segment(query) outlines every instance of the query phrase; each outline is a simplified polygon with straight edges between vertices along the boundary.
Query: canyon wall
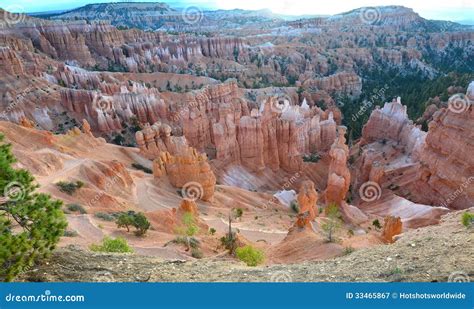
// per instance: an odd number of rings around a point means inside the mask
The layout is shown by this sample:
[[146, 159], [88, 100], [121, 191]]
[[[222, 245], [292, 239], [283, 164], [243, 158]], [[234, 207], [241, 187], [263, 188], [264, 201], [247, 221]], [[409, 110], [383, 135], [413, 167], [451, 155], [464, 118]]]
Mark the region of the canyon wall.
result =
[[354, 176], [353, 186], [356, 190], [364, 183], [368, 181], [376, 182], [382, 189], [390, 189], [413, 202], [436, 206], [442, 206], [454, 209], [463, 209], [471, 207], [474, 199], [474, 190], [471, 184], [474, 180], [474, 161], [470, 155], [474, 150], [472, 139], [474, 135], [474, 131], [470, 124], [474, 119], [474, 111], [472, 105], [474, 97], [474, 83], [471, 83], [465, 96], [459, 94], [452, 97], [447, 108], [442, 108], [433, 115], [433, 119], [430, 123], [428, 132], [424, 132], [410, 121], [406, 113], [406, 106], [401, 105], [400, 101], [388, 103], [381, 109], [374, 110], [364, 128], [360, 144], [361, 148], [361, 153], [354, 168]]

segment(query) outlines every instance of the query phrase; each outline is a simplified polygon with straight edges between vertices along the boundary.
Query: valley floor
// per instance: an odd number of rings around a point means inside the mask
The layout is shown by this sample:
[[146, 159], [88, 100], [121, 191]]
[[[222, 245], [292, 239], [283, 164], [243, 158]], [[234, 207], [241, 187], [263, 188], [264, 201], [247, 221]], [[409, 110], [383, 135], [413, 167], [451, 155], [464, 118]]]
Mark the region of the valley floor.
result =
[[383, 245], [357, 250], [344, 256], [320, 262], [308, 262], [299, 264], [258, 267], [248, 267], [230, 258], [218, 257], [192, 261], [164, 261], [158, 258], [131, 254], [117, 254], [95, 253], [71, 246], [57, 250], [50, 260], [21, 275], [17, 280], [24, 281], [83, 281], [127, 282], [133, 281], [160, 282], [267, 282], [274, 281], [281, 282], [358, 281], [383, 281], [387, 282], [406, 281], [446, 282], [451, 274], [463, 280], [474, 280], [474, 264], [472, 259], [474, 252], [474, 230], [465, 228], [460, 222], [461, 212], [454, 212], [444, 216], [440, 224], [408, 231], [393, 245]]

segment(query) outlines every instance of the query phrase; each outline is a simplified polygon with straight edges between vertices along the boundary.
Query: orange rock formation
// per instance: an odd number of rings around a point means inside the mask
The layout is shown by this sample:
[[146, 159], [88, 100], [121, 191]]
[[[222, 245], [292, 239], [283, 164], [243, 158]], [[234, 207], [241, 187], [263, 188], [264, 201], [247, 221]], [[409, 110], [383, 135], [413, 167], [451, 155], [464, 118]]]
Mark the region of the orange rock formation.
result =
[[394, 242], [393, 238], [394, 236], [402, 233], [402, 222], [400, 217], [387, 216], [384, 220], [384, 225], [382, 235], [383, 240], [388, 243], [392, 243]]
[[208, 202], [213, 196], [216, 183], [216, 178], [208, 162], [206, 154], [200, 154], [193, 148], [189, 148], [185, 151], [172, 155], [168, 152], [162, 152], [159, 157], [153, 161], [153, 172], [155, 177], [160, 178], [167, 175], [170, 183], [177, 188], [182, 188], [182, 192], [183, 198], [193, 200], [201, 199]]
[[316, 218], [317, 214], [316, 210], [316, 206], [318, 199], [318, 194], [316, 190], [312, 181], [304, 181], [301, 185], [297, 198], [299, 209], [298, 220], [297, 218], [296, 226], [303, 228], [310, 225], [310, 222]]
[[349, 190], [351, 175], [350, 177], [350, 172], [347, 166], [347, 161], [349, 154], [349, 149], [346, 143], [345, 133], [347, 129], [343, 126], [338, 126], [338, 136], [331, 147], [329, 154], [331, 159], [329, 167], [327, 187], [324, 194], [326, 204], [331, 204], [333, 203], [339, 206], [345, 201], [347, 193]]

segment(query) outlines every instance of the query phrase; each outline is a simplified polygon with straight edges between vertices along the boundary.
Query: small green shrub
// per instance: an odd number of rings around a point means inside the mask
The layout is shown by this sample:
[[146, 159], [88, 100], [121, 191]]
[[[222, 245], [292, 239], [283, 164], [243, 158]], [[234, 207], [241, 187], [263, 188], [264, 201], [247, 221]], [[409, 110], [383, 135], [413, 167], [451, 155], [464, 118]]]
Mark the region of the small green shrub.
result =
[[321, 158], [319, 154], [315, 153], [313, 153], [309, 155], [304, 155], [303, 158], [303, 162], [308, 162], [317, 163], [320, 159]]
[[343, 253], [344, 255], [348, 255], [355, 251], [355, 249], [353, 247], [349, 246], [347, 247], [345, 247]]
[[328, 242], [334, 242], [335, 240], [334, 235], [337, 230], [341, 227], [342, 223], [340, 217], [341, 219], [341, 214], [340, 214], [338, 206], [335, 204], [330, 204], [329, 206], [328, 204], [326, 211], [328, 219], [326, 222], [321, 225], [321, 228], [325, 234]]
[[135, 215], [135, 219], [134, 224], [133, 224], [136, 229], [135, 234], [138, 236], [142, 236], [146, 234], [151, 225], [147, 218], [146, 217], [143, 213], [139, 213]]
[[115, 238], [115, 239], [107, 237], [106, 237], [102, 240], [102, 244], [93, 244], [90, 246], [90, 250], [96, 252], [104, 252], [125, 253], [132, 253], [133, 249], [129, 247], [128, 243], [127, 242], [124, 238], [120, 237]]
[[117, 227], [120, 228], [126, 228], [128, 233], [130, 231], [130, 227], [133, 226], [134, 222], [134, 218], [135, 214], [134, 212], [130, 212], [126, 213], [121, 213], [116, 220]]
[[58, 187], [61, 192], [66, 193], [69, 195], [73, 195], [76, 191], [84, 186], [84, 183], [80, 181], [72, 182], [67, 182], [61, 181], [55, 184]]
[[116, 217], [112, 214], [110, 214], [102, 212], [99, 212], [94, 215], [94, 216], [101, 220], [111, 222], [116, 220]]
[[68, 211], [73, 212], [79, 212], [81, 214], [86, 214], [87, 212], [84, 208], [84, 207], [78, 204], [68, 204], [66, 207]]
[[200, 259], [203, 257], [203, 253], [202, 252], [199, 248], [192, 248], [191, 251], [191, 256], [195, 258]]
[[78, 232], [74, 230], [65, 230], [63, 236], [66, 237], [76, 237], [78, 236]]
[[182, 220], [182, 226], [178, 227], [176, 230], [177, 233], [181, 235], [191, 237], [198, 233], [199, 232], [199, 228], [196, 224], [196, 220], [192, 213], [187, 212], [183, 215]]
[[236, 254], [238, 259], [244, 262], [249, 266], [256, 266], [264, 262], [264, 253], [260, 250], [253, 247], [249, 245], [242, 247], [236, 249]]
[[216, 229], [215, 228], [211, 228], [210, 227], [209, 232], [210, 235], [214, 235], [216, 233]]
[[199, 248], [200, 244], [199, 240], [193, 237], [179, 236], [174, 239], [170, 242], [172, 243], [185, 245], [188, 248], [186, 249], [193, 248]]
[[237, 246], [236, 240], [236, 236], [234, 232], [233, 232], [230, 234], [228, 233], [220, 239], [221, 243], [222, 246], [229, 251], [230, 254], [234, 254], [235, 251]]
[[137, 236], [141, 236], [145, 235], [148, 230], [151, 226], [151, 224], [143, 213], [137, 213], [133, 211], [129, 211], [125, 213], [120, 213], [117, 218], [116, 223], [118, 228], [126, 228], [128, 233], [130, 231], [130, 227], [135, 227], [135, 233]]
[[373, 220], [372, 225], [378, 230], [382, 228], [382, 227], [378, 219], [374, 219], [376, 220]]
[[242, 208], [238, 208], [234, 210], [235, 214], [235, 218], [239, 218], [242, 217], [243, 213], [243, 209]]
[[150, 169], [138, 163], [132, 163], [132, 167], [138, 170], [140, 170], [144, 172], [149, 174], [153, 174], [153, 171]]
[[293, 200], [292, 202], [291, 200], [290, 207], [293, 211], [293, 212], [298, 213], [300, 212], [300, 210], [298, 202], [295, 200]]
[[474, 213], [464, 212], [461, 219], [461, 223], [466, 227], [469, 227], [473, 225], [474, 221]]

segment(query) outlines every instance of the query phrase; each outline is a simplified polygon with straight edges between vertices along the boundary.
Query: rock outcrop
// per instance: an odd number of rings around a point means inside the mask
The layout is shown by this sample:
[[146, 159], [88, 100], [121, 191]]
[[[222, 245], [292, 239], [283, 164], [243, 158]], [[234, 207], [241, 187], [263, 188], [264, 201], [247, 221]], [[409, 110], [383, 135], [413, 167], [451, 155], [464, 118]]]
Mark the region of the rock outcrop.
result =
[[360, 95], [362, 90], [362, 80], [357, 74], [353, 73], [343, 72], [345, 73], [339, 73], [326, 77], [314, 79], [308, 79], [302, 84], [307, 87], [315, 87], [318, 89], [324, 90], [330, 93], [334, 92], [348, 94], [348, 95], [356, 97]]
[[409, 154], [418, 152], [425, 139], [426, 134], [409, 119], [406, 111], [407, 107], [401, 104], [401, 99], [399, 98], [390, 103], [385, 103], [384, 107], [381, 109], [377, 107], [372, 113], [369, 120], [363, 128], [361, 146], [376, 141], [391, 140], [396, 142], [405, 146], [405, 149]]
[[429, 130], [422, 148], [417, 158], [421, 164], [422, 168], [419, 172], [419, 180], [412, 185], [416, 201], [455, 209], [464, 209], [474, 206], [474, 165], [474, 159], [472, 155], [474, 151], [474, 129], [471, 125], [474, 121], [474, 82], [470, 83], [466, 96], [455, 95], [450, 102], [448, 108], [442, 109], [434, 114], [433, 119], [429, 125]]
[[338, 136], [331, 147], [329, 154], [331, 159], [329, 167], [327, 187], [324, 194], [326, 205], [333, 204], [341, 206], [344, 201], [349, 190], [351, 177], [350, 172], [347, 166], [347, 161], [349, 154], [349, 149], [347, 145], [345, 136], [347, 128], [339, 125], [338, 130]]
[[151, 126], [147, 124], [143, 130], [136, 133], [136, 141], [142, 155], [148, 159], [153, 160], [159, 157], [161, 153], [166, 152], [170, 153], [172, 155], [176, 155], [187, 151], [188, 147], [186, 139], [182, 136], [180, 137], [172, 136], [171, 127], [168, 125], [157, 122]]
[[0, 71], [12, 75], [23, 75], [24, 73], [24, 68], [22, 63], [15, 51], [8, 47], [5, 47], [1, 46], [0, 49]]
[[382, 234], [382, 238], [385, 242], [389, 243], [393, 243], [394, 241], [393, 237], [402, 233], [402, 222], [400, 218], [400, 217], [387, 216], [384, 220], [384, 224]]
[[474, 182], [473, 173], [474, 162], [469, 155], [474, 151], [474, 146], [471, 142], [474, 135], [473, 129], [469, 125], [474, 119], [474, 111], [472, 105], [472, 98], [474, 98], [473, 83], [471, 83], [467, 95], [453, 95], [448, 107], [435, 112], [427, 133], [422, 131], [409, 120], [406, 111], [406, 106], [401, 105], [400, 101], [385, 104], [384, 108], [374, 110], [363, 130], [363, 135], [361, 140], [362, 154], [355, 165], [356, 173], [353, 186], [357, 190], [364, 183], [368, 181], [377, 182], [380, 186], [379, 190], [390, 189], [416, 203], [458, 209], [473, 207], [474, 193], [471, 183]]
[[300, 189], [298, 193], [297, 198], [299, 209], [298, 218], [296, 222], [296, 227], [302, 228], [310, 226], [310, 222], [314, 220], [317, 216], [317, 212], [316, 208], [318, 199], [318, 194], [316, 190], [312, 181], [304, 181], [301, 185]]
[[198, 209], [195, 201], [188, 199], [186, 199], [186, 198], [182, 200], [179, 207], [179, 211], [182, 212], [186, 213], [190, 213], [194, 215], [198, 215]]
[[[269, 97], [261, 104], [260, 109], [249, 110], [249, 105], [247, 101], [241, 98], [242, 95], [234, 80], [222, 84], [206, 87], [200, 91], [196, 91], [186, 95], [186, 103], [182, 106], [175, 106], [166, 100], [162, 103], [166, 106], [162, 119], [171, 119], [171, 125], [177, 122], [182, 125], [183, 137], [170, 136], [172, 129], [169, 125], [157, 123], [152, 126], [145, 125], [144, 129], [136, 133], [136, 141], [143, 155], [150, 159], [156, 158], [161, 151], [168, 151], [173, 155], [188, 144], [200, 151], [208, 153], [210, 158], [218, 161], [221, 165], [242, 164], [252, 171], [260, 171], [266, 168], [276, 171], [280, 169], [291, 172], [299, 171], [303, 163], [302, 158], [304, 154], [328, 151], [336, 137], [336, 130], [337, 124], [331, 111], [323, 111], [316, 107], [290, 105], [289, 102], [279, 103], [277, 97]], [[171, 117], [177, 113], [179, 117], [175, 119]], [[172, 112], [167, 111], [171, 109], [178, 111]]]
[[183, 198], [195, 201], [200, 199], [206, 201], [210, 201], [214, 193], [216, 182], [216, 178], [208, 162], [206, 154], [200, 154], [193, 148], [189, 148], [185, 151], [181, 151], [173, 155], [168, 152], [162, 152], [158, 158], [153, 161], [153, 173], [156, 178], [160, 178], [167, 176], [170, 182], [174, 187], [181, 188]]

